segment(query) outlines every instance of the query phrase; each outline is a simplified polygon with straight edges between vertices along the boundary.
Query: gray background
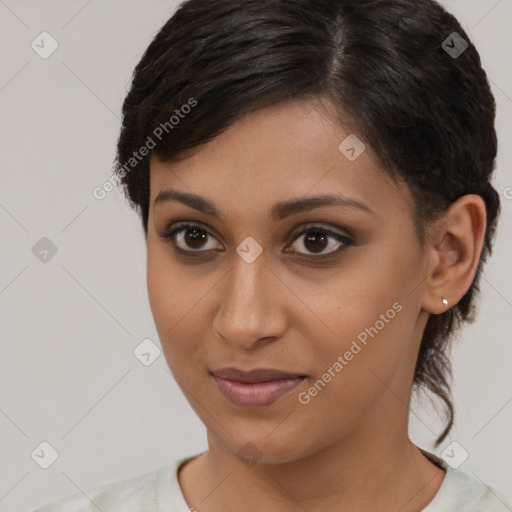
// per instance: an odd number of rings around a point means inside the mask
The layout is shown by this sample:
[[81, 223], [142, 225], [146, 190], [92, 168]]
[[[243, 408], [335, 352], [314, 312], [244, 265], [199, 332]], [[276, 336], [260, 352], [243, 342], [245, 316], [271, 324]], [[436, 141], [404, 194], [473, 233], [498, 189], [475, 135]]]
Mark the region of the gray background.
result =
[[[0, 285], [1, 350], [0, 371], [0, 512], [30, 510], [51, 500], [101, 484], [146, 472], [206, 449], [205, 430], [182, 395], [161, 356], [145, 367], [132, 352], [146, 337], [159, 344], [148, 303], [145, 278], [145, 241], [137, 215], [129, 209], [119, 189], [111, 192], [101, 201], [94, 198], [91, 190], [105, 182], [111, 174], [121, 106], [133, 70], [147, 45], [176, 7], [173, 1], [27, 1], [1, 0], [0, 155], [1, 160], [0, 219], [2, 238]], [[458, 418], [455, 430], [437, 453], [456, 440], [470, 455], [460, 467], [512, 496], [512, 387], [510, 330], [512, 313], [512, 272], [510, 268], [512, 213], [512, 75], [510, 67], [512, 0], [452, 0], [442, 2], [457, 16], [479, 50], [498, 104], [497, 128], [500, 140], [496, 185], [501, 194], [503, 210], [494, 254], [483, 278], [479, 320], [465, 328], [453, 354], [455, 373], [454, 394]], [[429, 407], [417, 404], [411, 417], [411, 438], [433, 452], [431, 443], [440, 427]], [[60, 456], [48, 469], [42, 469], [30, 455], [44, 440], [51, 444]], [[60, 46], [45, 60], [30, 47], [43, 30], [49, 32]], [[57, 247], [57, 253], [42, 263], [31, 250], [45, 236]]]

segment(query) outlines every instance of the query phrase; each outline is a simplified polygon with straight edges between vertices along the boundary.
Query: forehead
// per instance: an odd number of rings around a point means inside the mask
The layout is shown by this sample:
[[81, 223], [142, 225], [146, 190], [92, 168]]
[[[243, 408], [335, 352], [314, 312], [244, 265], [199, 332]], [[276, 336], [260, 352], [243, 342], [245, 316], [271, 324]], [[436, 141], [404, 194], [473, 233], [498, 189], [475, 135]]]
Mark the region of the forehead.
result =
[[150, 165], [151, 209], [157, 195], [167, 189], [193, 193], [210, 198], [222, 209], [233, 215], [259, 215], [270, 206], [285, 199], [337, 193], [368, 205], [378, 214], [396, 215], [411, 214], [412, 198], [406, 185], [396, 182], [378, 166], [368, 147], [363, 146], [364, 142], [341, 125], [335, 123], [316, 102], [295, 100], [259, 110], [245, 116], [209, 142], [196, 148], [187, 158], [174, 162], [161, 162], [152, 155]]

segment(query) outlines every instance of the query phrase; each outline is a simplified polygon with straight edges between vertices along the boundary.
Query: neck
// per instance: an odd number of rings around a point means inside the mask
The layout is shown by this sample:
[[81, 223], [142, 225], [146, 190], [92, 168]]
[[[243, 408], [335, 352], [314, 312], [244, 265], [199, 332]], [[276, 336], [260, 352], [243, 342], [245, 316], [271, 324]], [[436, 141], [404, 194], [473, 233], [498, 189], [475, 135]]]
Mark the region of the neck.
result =
[[[397, 433], [395, 424], [392, 429], [381, 428], [377, 431], [362, 425], [343, 439], [298, 460], [280, 464], [269, 464], [261, 463], [248, 467], [222, 445], [218, 439], [208, 434], [209, 451], [202, 455], [201, 465], [197, 467], [196, 479], [198, 492], [191, 504], [200, 512], [213, 512], [229, 510], [291, 510], [314, 512], [349, 510], [353, 512], [372, 509], [382, 511], [419, 512], [432, 500], [442, 483], [445, 472], [427, 459], [409, 439], [406, 428]], [[376, 411], [382, 425], [386, 423], [383, 411]], [[364, 425], [375, 425], [370, 421]]]

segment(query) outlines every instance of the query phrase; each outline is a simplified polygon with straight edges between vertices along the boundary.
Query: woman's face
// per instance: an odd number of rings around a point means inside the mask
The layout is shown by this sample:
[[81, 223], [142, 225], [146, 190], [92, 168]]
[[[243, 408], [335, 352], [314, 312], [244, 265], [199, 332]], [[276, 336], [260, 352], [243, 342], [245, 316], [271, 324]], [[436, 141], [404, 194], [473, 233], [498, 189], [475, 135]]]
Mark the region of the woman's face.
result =
[[[152, 157], [150, 168], [151, 191], [147, 243], [147, 281], [150, 304], [167, 363], [188, 400], [208, 430], [209, 438], [230, 452], [257, 451], [262, 463], [288, 462], [310, 455], [334, 444], [359, 438], [378, 442], [406, 429], [408, 401], [419, 343], [427, 316], [422, 309], [422, 282], [427, 274], [427, 264], [416, 237], [412, 218], [413, 202], [409, 189], [377, 168], [369, 150], [362, 150], [346, 130], [331, 123], [315, 102], [290, 101], [249, 114], [185, 160], [166, 164]], [[307, 378], [263, 384], [236, 384], [216, 379], [211, 373], [229, 367], [241, 370], [274, 369]], [[197, 196], [194, 206], [164, 196], [168, 191]], [[318, 196], [338, 196], [342, 201], [322, 204]], [[162, 236], [184, 223], [191, 224], [167, 239]], [[284, 205], [298, 201], [311, 201], [295, 207]]]

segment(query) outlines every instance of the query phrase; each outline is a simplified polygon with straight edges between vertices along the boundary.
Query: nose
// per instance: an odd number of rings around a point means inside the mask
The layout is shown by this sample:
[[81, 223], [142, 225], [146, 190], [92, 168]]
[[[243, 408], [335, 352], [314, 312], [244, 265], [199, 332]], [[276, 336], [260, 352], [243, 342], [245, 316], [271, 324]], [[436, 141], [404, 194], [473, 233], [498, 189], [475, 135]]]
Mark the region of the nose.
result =
[[276, 270], [269, 267], [263, 254], [250, 264], [236, 254], [234, 261], [234, 265], [222, 281], [218, 298], [219, 306], [214, 317], [213, 324], [214, 332], [234, 348], [249, 349], [282, 338], [287, 327], [286, 310], [286, 296], [290, 302], [289, 292], [276, 275]]

